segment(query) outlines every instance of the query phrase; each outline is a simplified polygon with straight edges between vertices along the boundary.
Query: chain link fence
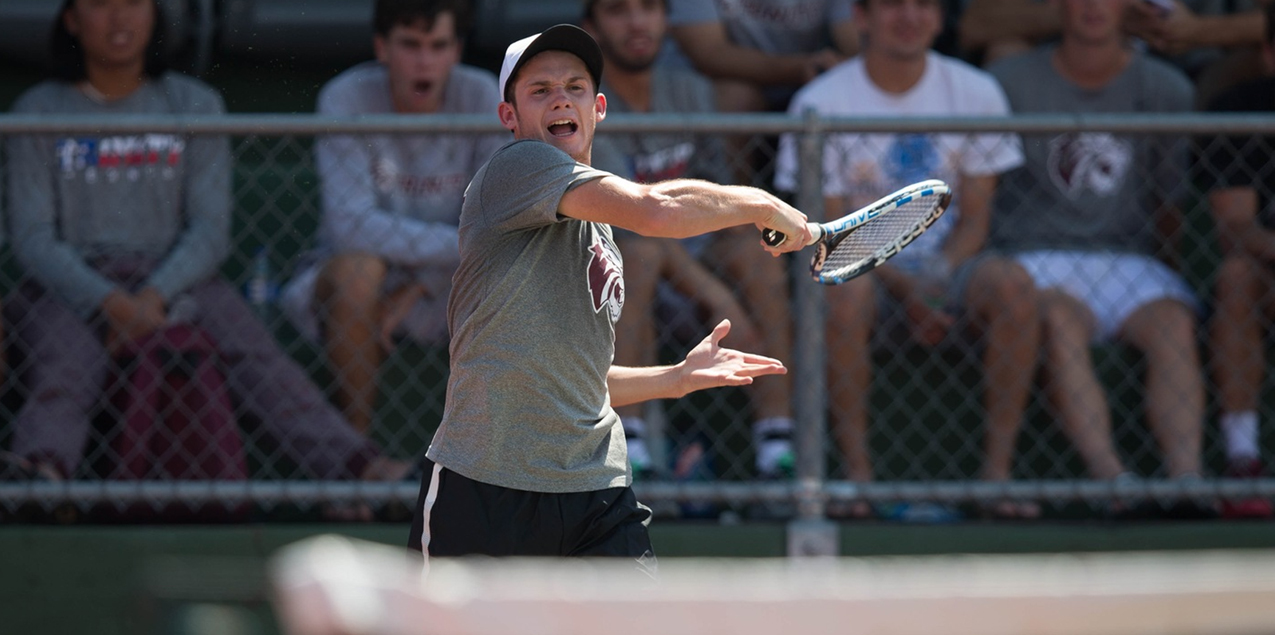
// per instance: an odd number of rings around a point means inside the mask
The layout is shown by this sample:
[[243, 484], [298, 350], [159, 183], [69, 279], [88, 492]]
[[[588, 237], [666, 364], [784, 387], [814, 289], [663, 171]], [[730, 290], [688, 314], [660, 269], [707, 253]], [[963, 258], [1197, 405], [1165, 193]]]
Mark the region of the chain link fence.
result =
[[[676, 361], [723, 317], [736, 322], [727, 344], [779, 354], [792, 370], [787, 378], [742, 389], [720, 389], [648, 404], [638, 411], [647, 421], [655, 468], [636, 485], [642, 498], [676, 513], [711, 513], [763, 503], [798, 503], [787, 512], [818, 517], [830, 501], [973, 503], [1005, 499], [1035, 500], [1092, 512], [1125, 497], [1275, 496], [1275, 479], [1219, 479], [1226, 467], [1209, 327], [1214, 312], [1214, 283], [1223, 254], [1207, 194], [1225, 172], [1225, 183], [1253, 185], [1263, 211], [1270, 212], [1272, 178], [1260, 158], [1274, 151], [1275, 118], [1256, 116], [1073, 116], [946, 120], [863, 120], [775, 115], [685, 116], [613, 116], [604, 124], [606, 134], [709, 136], [724, 140], [722, 156], [712, 158], [739, 181], [773, 189], [779, 135], [793, 134], [799, 169], [797, 191], [783, 194], [816, 219], [841, 213], [823, 209], [824, 146], [837, 135], [855, 134], [848, 153], [877, 135], [960, 135], [1017, 134], [1029, 146], [1061, 138], [1111, 140], [1161, 139], [1178, 146], [1183, 155], [1156, 158], [1156, 162], [1184, 160], [1176, 180], [1165, 180], [1165, 165], [1140, 159], [1122, 166], [1154, 196], [1176, 199], [1181, 215], [1159, 254], [1174, 265], [1198, 300], [1196, 341], [1181, 344], [1199, 349], [1207, 400], [1195, 428], [1202, 437], [1203, 478], [1168, 479], [1163, 450], [1181, 441], [1153, 433], [1144, 403], [1148, 365], [1130, 345], [1101, 343], [1090, 348], [1112, 423], [1111, 434], [1120, 459], [1139, 479], [1095, 480], [1051, 403], [1048, 373], [1022, 368], [1034, 381], [1014, 444], [1012, 482], [983, 482], [985, 415], [984, 334], [959, 326], [932, 346], [882, 322], [871, 340], [867, 446], [872, 482], [852, 473], [830, 422], [839, 419], [829, 393], [841, 389], [848, 362], [832, 355], [827, 336], [843, 326], [828, 320], [831, 291], [808, 280], [808, 253], [776, 260], [761, 252], [753, 229], [682, 245], [716, 283], [679, 280], [677, 267], [657, 267], [645, 252], [626, 253], [626, 276], [641, 274], [661, 279], [650, 303], [629, 297], [624, 316], [647, 315], [654, 338], [637, 359], [647, 363]], [[281, 310], [279, 290], [304, 269], [321, 223], [322, 205], [313, 148], [317, 134], [482, 134], [498, 130], [484, 117], [374, 117], [352, 122], [305, 116], [228, 116], [210, 119], [107, 120], [0, 116], [0, 136], [44, 134], [60, 138], [133, 137], [146, 134], [225, 136], [233, 159], [230, 249], [219, 274], [334, 413], [346, 420], [354, 407], [339, 388], [352, 370], [329, 362], [330, 344], [306, 336]], [[241, 395], [230, 393], [247, 479], [196, 473], [119, 479], [120, 436], [126, 428], [116, 382], [101, 385], [82, 448], [81, 459], [61, 480], [17, 469], [13, 453], [0, 488], [0, 510], [17, 519], [22, 509], [79, 511], [147, 505], [153, 510], [257, 509], [274, 518], [352, 501], [400, 507], [415, 500], [417, 483], [318, 469], [306, 433], [293, 438], [253, 413]], [[330, 439], [371, 438], [376, 456], [411, 462], [422, 456], [442, 415], [448, 359], [443, 343], [418, 343], [400, 339], [375, 370], [374, 408], [367, 431], [346, 431]], [[19, 450], [25, 402], [53, 396], [29, 394], [32, 363], [15, 336], [30, 317], [11, 312], [13, 295], [32, 279], [6, 247], [0, 282], [5, 292], [9, 357], [0, 423], [0, 449]], [[789, 479], [761, 479], [757, 465], [756, 420], [778, 416], [796, 419], [797, 460]], [[192, 425], [159, 444], [181, 451], [155, 459], [199, 467], [220, 447], [199, 424], [205, 412], [183, 412]], [[1264, 359], [1256, 390], [1262, 455], [1275, 449]], [[1059, 172], [1099, 180], [1114, 176], [1102, 153], [1094, 151]], [[100, 170], [151, 169], [145, 153]], [[998, 146], [970, 141], [967, 152], [997, 152]], [[1270, 331], [1271, 316], [1258, 312], [1260, 333]], [[1269, 304], [1270, 285], [1261, 286], [1260, 304]], [[122, 373], [113, 361], [108, 376]], [[265, 399], [289, 402], [281, 393]]]

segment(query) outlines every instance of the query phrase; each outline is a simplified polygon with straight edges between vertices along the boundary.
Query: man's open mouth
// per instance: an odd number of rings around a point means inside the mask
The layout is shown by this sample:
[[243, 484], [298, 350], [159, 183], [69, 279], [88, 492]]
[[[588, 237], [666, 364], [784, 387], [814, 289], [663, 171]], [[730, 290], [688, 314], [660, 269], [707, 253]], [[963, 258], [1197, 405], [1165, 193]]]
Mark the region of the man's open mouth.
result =
[[420, 80], [413, 83], [413, 88], [416, 93], [427, 94], [433, 89], [434, 82], [430, 80]]
[[549, 132], [554, 136], [563, 137], [571, 135], [577, 130], [578, 126], [575, 122], [564, 119], [551, 122], [548, 127]]

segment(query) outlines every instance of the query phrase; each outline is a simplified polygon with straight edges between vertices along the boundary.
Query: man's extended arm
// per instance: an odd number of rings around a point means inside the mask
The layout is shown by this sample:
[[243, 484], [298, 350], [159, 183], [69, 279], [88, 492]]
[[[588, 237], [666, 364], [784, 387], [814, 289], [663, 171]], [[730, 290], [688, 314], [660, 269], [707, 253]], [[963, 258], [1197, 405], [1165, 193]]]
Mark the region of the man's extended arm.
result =
[[647, 236], [682, 238], [747, 224], [777, 230], [792, 238], [771, 252], [778, 253], [800, 249], [810, 241], [811, 233], [805, 215], [764, 190], [750, 187], [722, 185], [691, 179], [676, 179], [653, 184], [639, 184], [613, 175], [586, 182], [564, 194], [559, 205], [559, 213], [576, 219], [613, 225]]
[[730, 332], [730, 322], [724, 320], [678, 364], [668, 366], [640, 367], [611, 366], [607, 379], [612, 408], [654, 399], [678, 398], [695, 391], [715, 387], [748, 385], [758, 376], [786, 373], [786, 369], [779, 360], [722, 347], [719, 342]]

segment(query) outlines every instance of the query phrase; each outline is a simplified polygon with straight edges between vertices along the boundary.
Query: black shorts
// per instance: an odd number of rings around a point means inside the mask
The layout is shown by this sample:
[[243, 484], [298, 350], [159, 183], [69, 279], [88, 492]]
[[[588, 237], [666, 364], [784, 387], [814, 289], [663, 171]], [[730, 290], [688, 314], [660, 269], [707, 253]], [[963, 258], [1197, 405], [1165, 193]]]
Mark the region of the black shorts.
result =
[[[430, 557], [457, 557], [466, 555], [604, 557], [633, 558], [654, 572], [655, 560], [648, 531], [652, 511], [638, 502], [631, 488], [623, 487], [577, 493], [542, 493], [514, 489], [478, 482], [426, 460], [409, 540], [409, 548], [424, 552]], [[437, 488], [432, 488], [433, 476], [437, 476]]]

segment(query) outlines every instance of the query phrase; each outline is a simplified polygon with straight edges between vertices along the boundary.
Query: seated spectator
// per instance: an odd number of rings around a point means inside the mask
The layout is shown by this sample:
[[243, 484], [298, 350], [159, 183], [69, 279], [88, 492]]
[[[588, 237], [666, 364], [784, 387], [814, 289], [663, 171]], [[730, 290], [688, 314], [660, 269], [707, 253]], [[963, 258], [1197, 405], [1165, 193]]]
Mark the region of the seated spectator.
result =
[[[911, 134], [837, 134], [830, 136], [824, 151], [825, 217], [837, 218], [911, 183], [936, 177], [951, 184], [956, 194], [949, 209], [923, 236], [878, 270], [827, 290], [829, 387], [833, 434], [843, 454], [846, 477], [865, 482], [874, 478], [868, 443], [868, 399], [871, 383], [870, 339], [874, 330], [905, 326], [915, 341], [931, 347], [945, 340], [958, 322], [983, 340], [986, 421], [982, 479], [997, 482], [1010, 480], [1015, 444], [1030, 390], [1039, 337], [1034, 290], [1024, 270], [1011, 260], [980, 255], [987, 235], [991, 199], [1000, 173], [1020, 165], [1024, 156], [1015, 135]], [[798, 91], [789, 110], [795, 114], [811, 107], [827, 115], [900, 117], [999, 116], [1010, 113], [1005, 96], [991, 76], [965, 63], [929, 50], [944, 24], [939, 0], [862, 0], [855, 5], [855, 21], [865, 34], [863, 52]], [[795, 191], [798, 179], [796, 140], [788, 136], [781, 140], [777, 187]], [[1030, 502], [999, 501], [986, 508], [991, 515], [1014, 518], [1039, 516], [1039, 506]], [[855, 517], [869, 514], [868, 505], [861, 503], [846, 511]]]
[[[852, 21], [851, 0], [760, 0], [752, 3], [733, 0], [670, 0], [670, 35], [694, 68], [712, 81], [718, 109], [724, 112], [783, 112], [795, 91], [825, 70], [854, 54], [858, 50], [857, 31]], [[770, 187], [774, 142], [773, 137], [753, 138], [735, 134], [726, 138], [735, 182], [761, 187]]]
[[[5, 303], [5, 312], [26, 361], [22, 371], [28, 394], [13, 424], [12, 452], [33, 463], [40, 474], [71, 478], [84, 458], [93, 415], [111, 384], [112, 353], [157, 331], [168, 323], [175, 299], [186, 297], [185, 317], [216, 339], [230, 389], [242, 413], [255, 417], [282, 452], [312, 478], [392, 480], [406, 476], [410, 464], [390, 459], [345, 422], [296, 363], [284, 354], [241, 297], [216, 274], [229, 248], [232, 157], [225, 137], [164, 134], [13, 135], [8, 142], [9, 211], [16, 258], [29, 276]], [[129, 0], [65, 0], [54, 24], [51, 57], [53, 77], [26, 91], [14, 105], [14, 113], [112, 116], [177, 114], [215, 116], [224, 112], [221, 97], [203, 82], [165, 70], [158, 26], [164, 22], [158, 2]]]
[[[991, 245], [1010, 254], [1029, 271], [1040, 293], [1043, 324], [1043, 385], [1063, 430], [1072, 440], [1093, 478], [1114, 479], [1131, 471], [1115, 448], [1110, 409], [1094, 368], [1090, 345], [1119, 341], [1133, 346], [1146, 358], [1145, 416], [1162, 452], [1165, 473], [1174, 478], [1200, 477], [1204, 386], [1196, 340], [1196, 298], [1180, 275], [1156, 256], [1172, 256], [1157, 239], [1157, 231], [1178, 218], [1176, 205], [1186, 191], [1186, 146], [1180, 140], [1093, 132], [1025, 136], [1026, 164], [1006, 174], [995, 199]], [[1000, 82], [1015, 113], [1168, 113], [1189, 111], [1193, 96], [1191, 83], [1181, 71], [1130, 46], [1121, 30], [1123, 3], [1061, 0], [1062, 41], [1001, 61], [989, 69]]]
[[[283, 307], [300, 331], [315, 341], [321, 339], [336, 381], [338, 402], [353, 425], [364, 434], [371, 429], [376, 409], [378, 368], [400, 335], [424, 344], [447, 342], [446, 309], [452, 274], [458, 262], [457, 225], [464, 189], [478, 167], [509, 138], [504, 133], [488, 135], [463, 134], [342, 136], [321, 137], [315, 144], [323, 207], [317, 247], [283, 291]], [[374, 17], [376, 61], [357, 65], [328, 82], [318, 97], [318, 112], [329, 115], [492, 113], [500, 100], [495, 77], [487, 71], [458, 63], [471, 16], [467, 0], [377, 0]]]
[[797, 88], [856, 52], [858, 48], [858, 33], [852, 21], [851, 0], [763, 0], [749, 4], [724, 0], [670, 0], [669, 30], [680, 49], [698, 71], [713, 81], [717, 90], [718, 108], [728, 112], [761, 111], [782, 111]]
[[[1264, 18], [1251, 4], [1270, 2], [1266, 0], [1119, 0], [1124, 9], [1124, 32], [1176, 65], [1196, 81], [1200, 98], [1206, 101], [1214, 92], [1256, 74], [1254, 50], [1261, 43]], [[965, 54], [985, 65], [1059, 37], [1061, 26], [1056, 2], [1041, 0], [970, 0], [960, 23], [960, 42]]]
[[[625, 267], [626, 309], [617, 326], [615, 364], [630, 366], [654, 366], [659, 346], [664, 342], [655, 325], [659, 305], [668, 301], [668, 294], [657, 293], [661, 279], [669, 280], [684, 297], [707, 308], [709, 325], [728, 317], [740, 346], [777, 359], [790, 358], [792, 338], [785, 263], [755, 249], [760, 237], [752, 226], [722, 230], [709, 236], [678, 241], [617, 232], [617, 240], [627, 262], [641, 265]], [[662, 0], [589, 0], [582, 25], [599, 43], [608, 71], [601, 85], [610, 113], [715, 113], [711, 87], [705, 79], [691, 71], [654, 65], [666, 30], [666, 6]], [[724, 183], [731, 181], [722, 142], [711, 137], [677, 134], [607, 135], [604, 123], [594, 145], [593, 166], [642, 183], [689, 177]], [[768, 479], [792, 474], [792, 445], [791, 380], [785, 375], [757, 378], [748, 389], [753, 404], [753, 433], [757, 474]], [[642, 440], [647, 428], [639, 404], [618, 408], [630, 445], [630, 458], [639, 474], [649, 455]], [[730, 287], [718, 279], [718, 275], [731, 282]]]
[[[1275, 219], [1275, 168], [1270, 161], [1272, 139], [1243, 137], [1204, 138], [1205, 148], [1201, 165], [1209, 191], [1208, 200], [1217, 225], [1223, 255], [1214, 283], [1214, 312], [1210, 326], [1210, 347], [1219, 408], [1219, 427], [1224, 439], [1227, 464], [1224, 475], [1233, 479], [1264, 476], [1259, 439], [1258, 399], [1266, 371], [1265, 338], [1275, 316]], [[1219, 96], [1209, 108], [1215, 112], [1275, 112], [1275, 18], [1275, 2], [1266, 6], [1267, 41], [1262, 50], [1267, 66], [1267, 76], [1235, 87]], [[1266, 498], [1223, 500], [1222, 513], [1228, 518], [1271, 517], [1273, 504]]]

